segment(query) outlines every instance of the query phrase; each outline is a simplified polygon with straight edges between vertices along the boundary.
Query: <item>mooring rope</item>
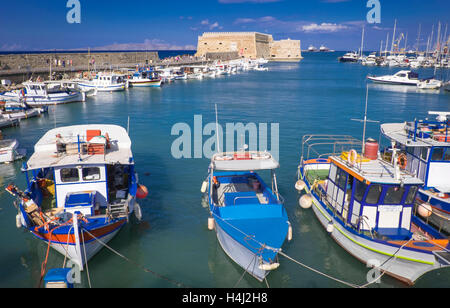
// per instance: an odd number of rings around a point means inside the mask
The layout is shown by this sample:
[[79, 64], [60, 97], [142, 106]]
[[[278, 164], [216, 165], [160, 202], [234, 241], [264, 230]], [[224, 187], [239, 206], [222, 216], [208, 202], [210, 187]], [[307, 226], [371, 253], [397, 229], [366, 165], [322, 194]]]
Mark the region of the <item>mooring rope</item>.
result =
[[[223, 219], [215, 213], [211, 213], [216, 217], [244, 235], [246, 238], [250, 238], [257, 243], [266, 249], [271, 250], [286, 258], [295, 263], [309, 270], [327, 278], [350, 287], [355, 288], [365, 288], [370, 285], [380, 280], [382, 276], [387, 272], [385, 271], [378, 277], [375, 280], [363, 285], [358, 285], [342, 280], [320, 271], [305, 264], [291, 257], [285, 253], [280, 249], [276, 249], [261, 243], [254, 238], [246, 234], [245, 232], [234, 226], [227, 221]], [[413, 240], [411, 237], [411, 239], [398, 248], [399, 249], [379, 266], [376, 267], [381, 269], [381, 267], [394, 258], [397, 258], [397, 254], [410, 242]]]
[[155, 272], [143, 266], [132, 260], [120, 253], [115, 250], [86, 230], [87, 229], [81, 228], [87, 233], [91, 236], [101, 244], [117, 255], [130, 263], [131, 263], [145, 271], [145, 272], [150, 273], [157, 277], [167, 281], [179, 287], [188, 288], [187, 286], [182, 283], [169, 278], [161, 274]]

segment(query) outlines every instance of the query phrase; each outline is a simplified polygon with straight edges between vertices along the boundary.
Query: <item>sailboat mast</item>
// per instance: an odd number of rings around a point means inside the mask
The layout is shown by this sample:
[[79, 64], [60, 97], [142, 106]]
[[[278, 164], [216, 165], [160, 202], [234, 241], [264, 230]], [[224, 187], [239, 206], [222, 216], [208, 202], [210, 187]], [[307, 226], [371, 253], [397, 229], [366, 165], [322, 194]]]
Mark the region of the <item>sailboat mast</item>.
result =
[[421, 24], [419, 24], [418, 36], [417, 40], [416, 53], [420, 52], [419, 51], [420, 40], [421, 30]]
[[395, 19], [394, 29], [393, 34], [391, 46], [391, 54], [394, 50], [394, 45], [396, 30], [397, 20]]
[[361, 58], [363, 57], [363, 53], [364, 39], [365, 26], [363, 26], [362, 32], [361, 47], [360, 52], [361, 50]]

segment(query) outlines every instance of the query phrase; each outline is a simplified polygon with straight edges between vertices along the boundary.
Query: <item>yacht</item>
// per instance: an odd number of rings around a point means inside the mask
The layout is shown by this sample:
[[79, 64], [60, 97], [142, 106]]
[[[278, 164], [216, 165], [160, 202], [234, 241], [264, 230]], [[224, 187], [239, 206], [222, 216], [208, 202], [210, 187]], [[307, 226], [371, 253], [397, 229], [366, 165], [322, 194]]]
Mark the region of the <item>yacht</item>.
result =
[[375, 83], [389, 84], [396, 85], [406, 85], [417, 86], [420, 81], [419, 79], [419, 75], [417, 73], [410, 71], [402, 70], [393, 75], [378, 76], [367, 76], [367, 78]]
[[341, 62], [358, 62], [359, 56], [358, 54], [354, 52], [349, 52], [351, 53], [347, 53], [341, 57], [340, 57], [337, 59]]

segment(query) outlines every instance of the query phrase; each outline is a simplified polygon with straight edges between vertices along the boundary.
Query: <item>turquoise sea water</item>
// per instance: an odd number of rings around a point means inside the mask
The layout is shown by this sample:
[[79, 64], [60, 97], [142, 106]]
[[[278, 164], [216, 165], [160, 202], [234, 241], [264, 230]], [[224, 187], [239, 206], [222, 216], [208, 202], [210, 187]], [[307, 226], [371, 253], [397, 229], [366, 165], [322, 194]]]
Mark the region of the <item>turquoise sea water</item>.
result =
[[[283, 249], [286, 254], [310, 266], [340, 279], [359, 285], [366, 284], [367, 267], [349, 255], [328, 236], [314, 216], [312, 210], [302, 210], [298, 205], [298, 196], [294, 187], [300, 154], [301, 139], [304, 134], [348, 134], [362, 138], [362, 123], [349, 119], [361, 119], [364, 114], [366, 74], [392, 74], [399, 70], [338, 63], [339, 53], [324, 54], [304, 54], [305, 59], [300, 64], [284, 63], [269, 64], [270, 72], [251, 71], [213, 79], [178, 81], [158, 89], [131, 89], [125, 92], [100, 94], [82, 103], [51, 107], [48, 115], [23, 121], [18, 128], [3, 129], [5, 138], [17, 138], [30, 155], [35, 143], [48, 130], [57, 126], [94, 123], [107, 123], [125, 126], [130, 117], [130, 136], [140, 181], [150, 189], [149, 197], [140, 202], [143, 213], [143, 223], [131, 222], [109, 243], [111, 247], [147, 269], [190, 287], [267, 287], [248, 275], [241, 278], [244, 270], [230, 260], [221, 248], [214, 233], [207, 229], [208, 210], [201, 205], [200, 187], [207, 174], [209, 159], [174, 159], [171, 154], [172, 143], [178, 137], [170, 135], [174, 124], [184, 122], [193, 127], [194, 115], [202, 115], [204, 124], [215, 121], [214, 104], [218, 106], [220, 123], [279, 123], [280, 168], [277, 173], [279, 190], [286, 200], [285, 206], [293, 228], [293, 240], [284, 244]], [[25, 187], [25, 177], [20, 171], [21, 162], [9, 165], [0, 165], [0, 220], [1, 226], [0, 287], [35, 287], [38, 283], [41, 263], [44, 259], [47, 246], [28, 233], [15, 227], [15, 211], [11, 198], [2, 188], [10, 182]], [[412, 120], [416, 118], [424, 118], [429, 110], [450, 111], [450, 94], [437, 92], [419, 92], [414, 88], [370, 85], [368, 118], [383, 122]], [[104, 249], [88, 263], [92, 287], [175, 287], [171, 282], [147, 272]], [[341, 287], [342, 285], [303, 268], [287, 259], [280, 257], [281, 267], [267, 276], [270, 287], [284, 288], [305, 287]], [[450, 269], [428, 273], [417, 282], [417, 287], [435, 287], [450, 286]], [[64, 257], [51, 249], [47, 268], [61, 267]], [[380, 283], [371, 287], [403, 287], [406, 286], [384, 275]], [[368, 124], [367, 135], [379, 139], [379, 124]], [[418, 70], [422, 77], [433, 75], [433, 70]], [[87, 276], [83, 274], [81, 287], [88, 287]]]

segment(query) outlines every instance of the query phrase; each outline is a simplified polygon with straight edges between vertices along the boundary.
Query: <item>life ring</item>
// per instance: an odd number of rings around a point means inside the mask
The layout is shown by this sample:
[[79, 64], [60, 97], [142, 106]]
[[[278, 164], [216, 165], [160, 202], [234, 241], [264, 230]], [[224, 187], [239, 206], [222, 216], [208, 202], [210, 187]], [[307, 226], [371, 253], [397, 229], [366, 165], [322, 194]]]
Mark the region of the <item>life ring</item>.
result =
[[397, 162], [399, 166], [402, 170], [406, 169], [407, 163], [407, 156], [403, 153], [401, 154], [400, 154], [397, 160]]
[[353, 166], [353, 164], [354, 166], [357, 160], [358, 156], [358, 155], [356, 151], [356, 150], [353, 149], [349, 151], [347, 159], [348, 163]]

